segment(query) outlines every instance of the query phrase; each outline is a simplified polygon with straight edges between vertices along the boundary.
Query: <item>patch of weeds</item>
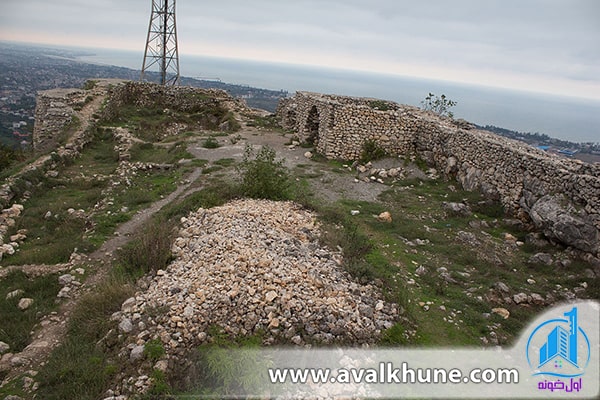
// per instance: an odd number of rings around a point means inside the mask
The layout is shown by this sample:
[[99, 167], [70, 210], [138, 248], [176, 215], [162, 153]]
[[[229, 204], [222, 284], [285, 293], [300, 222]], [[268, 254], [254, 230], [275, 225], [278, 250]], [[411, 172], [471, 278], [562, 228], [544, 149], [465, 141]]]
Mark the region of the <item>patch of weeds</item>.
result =
[[374, 140], [368, 140], [363, 143], [362, 148], [360, 159], [360, 163], [366, 163], [384, 158], [387, 156], [387, 152]]
[[115, 324], [109, 318], [114, 312], [120, 310], [122, 302], [134, 293], [134, 287], [116, 275], [112, 275], [109, 279], [92, 292], [83, 296], [75, 308], [69, 323], [68, 335], [64, 342], [53, 351], [48, 361], [41, 369], [38, 376], [40, 384], [37, 394], [40, 398], [49, 399], [61, 399], [72, 398], [93, 400], [101, 397], [107, 389], [119, 368], [97, 344]]
[[238, 134], [238, 135], [231, 137], [230, 136], [230, 141], [233, 146], [242, 140], [242, 136]]
[[218, 165], [213, 165], [213, 166], [205, 168], [202, 171], [203, 174], [207, 175], [212, 173], [215, 172], [223, 170], [223, 167]]
[[229, 158], [224, 158], [213, 162], [213, 164], [214, 164], [225, 167], [229, 167], [234, 165], [235, 163], [235, 159]]
[[266, 116], [259, 116], [253, 115], [251, 120], [247, 122], [247, 126], [254, 127], [263, 128], [273, 130], [280, 130], [281, 128], [278, 121], [278, 117], [274, 114]]
[[87, 80], [84, 84], [83, 89], [86, 90], [92, 90], [97, 87], [98, 81], [94, 80]]
[[118, 252], [118, 258], [117, 263], [122, 266], [125, 272], [134, 277], [139, 277], [152, 271], [166, 268], [168, 264], [172, 261], [171, 246], [174, 237], [173, 224], [159, 219], [153, 219], [145, 224], [144, 228], [138, 231], [132, 240]]
[[368, 102], [368, 104], [372, 109], [380, 111], [388, 111], [393, 109], [390, 104], [391, 103], [381, 100], [373, 100]]
[[219, 143], [215, 137], [213, 136], [211, 136], [202, 141], [201, 145], [203, 148], [210, 149], [215, 149], [221, 147]]
[[186, 216], [191, 212], [197, 211], [200, 207], [205, 208], [209, 208], [222, 205], [239, 195], [235, 187], [227, 182], [219, 182], [219, 184], [214, 184], [197, 192], [191, 194], [184, 199], [176, 203], [169, 204], [161, 210], [161, 214], [165, 219], [178, 221], [181, 217]]
[[[263, 358], [257, 350], [262, 342], [261, 334], [233, 339], [219, 332], [215, 334], [215, 329], [211, 329], [212, 333], [213, 343], [201, 346], [190, 356], [194, 367], [189, 369], [185, 380], [181, 379], [178, 386], [187, 395], [193, 396], [204, 395], [226, 397], [233, 395], [257, 393], [261, 381], [260, 372], [270, 366], [271, 362]], [[185, 385], [184, 381], [193, 382], [193, 386]]]
[[[53, 274], [30, 279], [21, 271], [13, 271], [0, 281], [0, 322], [0, 341], [7, 343], [10, 347], [10, 351], [14, 353], [23, 350], [30, 342], [30, 333], [34, 326], [39, 320], [40, 316], [46, 315], [57, 308], [56, 296], [60, 288], [57, 274]], [[18, 308], [20, 298], [31, 298], [35, 301], [29, 308], [23, 311]], [[22, 290], [24, 294], [10, 299], [6, 299], [7, 294], [16, 290]]]
[[161, 340], [159, 339], [154, 339], [149, 341], [145, 344], [143, 353], [146, 358], [154, 362], [158, 361], [166, 352]]
[[251, 146], [247, 145], [245, 149], [243, 160], [237, 167], [239, 173], [241, 177], [240, 190], [243, 195], [252, 198], [260, 198], [274, 200], [287, 200], [291, 199], [290, 184], [290, 175], [288, 170], [283, 164], [283, 160], [276, 160], [276, 153], [274, 149], [268, 146], [263, 146], [255, 156]]

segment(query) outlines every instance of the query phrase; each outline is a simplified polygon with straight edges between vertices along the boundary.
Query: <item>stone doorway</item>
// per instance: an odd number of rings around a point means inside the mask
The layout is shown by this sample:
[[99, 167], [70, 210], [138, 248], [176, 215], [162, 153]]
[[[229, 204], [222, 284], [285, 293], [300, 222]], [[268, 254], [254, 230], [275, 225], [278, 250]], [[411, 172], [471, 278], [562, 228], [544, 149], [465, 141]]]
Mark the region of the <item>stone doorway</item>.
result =
[[306, 137], [305, 141], [309, 144], [316, 146], [318, 143], [319, 136], [320, 116], [318, 110], [316, 106], [312, 106], [311, 110], [309, 112], [306, 123], [305, 127], [305, 131]]

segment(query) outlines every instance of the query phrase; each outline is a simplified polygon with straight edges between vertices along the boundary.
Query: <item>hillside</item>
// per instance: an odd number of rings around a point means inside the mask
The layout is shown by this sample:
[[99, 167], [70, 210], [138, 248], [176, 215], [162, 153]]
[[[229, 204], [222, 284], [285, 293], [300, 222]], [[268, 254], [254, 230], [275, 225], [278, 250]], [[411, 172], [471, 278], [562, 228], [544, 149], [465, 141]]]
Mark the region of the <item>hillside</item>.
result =
[[0, 222], [3, 240], [0, 273], [0, 334], [0, 397], [39, 398], [122, 399], [137, 395], [224, 395], [227, 372], [200, 368], [202, 357], [211, 346], [325, 345], [464, 346], [510, 346], [525, 325], [544, 308], [567, 299], [600, 299], [600, 261], [592, 254], [564, 246], [528, 228], [521, 220], [506, 217], [501, 202], [467, 190], [416, 155], [387, 157], [366, 146], [358, 162], [331, 161], [316, 152], [317, 143], [301, 143], [302, 134], [281, 128], [275, 116], [251, 109], [222, 91], [187, 88], [166, 89], [156, 85], [98, 79], [81, 89], [41, 93], [38, 112], [47, 116], [36, 122], [36, 157], [6, 170], [1, 196], [4, 208]]

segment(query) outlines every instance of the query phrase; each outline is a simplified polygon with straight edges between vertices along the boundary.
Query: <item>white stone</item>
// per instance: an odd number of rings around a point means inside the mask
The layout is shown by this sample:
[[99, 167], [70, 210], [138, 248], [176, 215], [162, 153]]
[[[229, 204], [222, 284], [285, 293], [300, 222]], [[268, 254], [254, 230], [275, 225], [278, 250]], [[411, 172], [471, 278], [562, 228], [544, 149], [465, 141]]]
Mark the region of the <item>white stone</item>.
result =
[[34, 301], [32, 298], [21, 298], [18, 304], [18, 308], [23, 311], [27, 310], [27, 309], [33, 305]]

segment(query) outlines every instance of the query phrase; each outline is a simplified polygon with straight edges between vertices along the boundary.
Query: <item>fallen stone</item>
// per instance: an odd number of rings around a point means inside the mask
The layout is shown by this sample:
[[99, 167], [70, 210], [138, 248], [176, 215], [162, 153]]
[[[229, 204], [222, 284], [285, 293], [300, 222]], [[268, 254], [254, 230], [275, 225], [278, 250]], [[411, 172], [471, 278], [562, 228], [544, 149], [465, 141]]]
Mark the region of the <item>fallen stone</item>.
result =
[[392, 217], [390, 212], [386, 211], [378, 215], [377, 218], [380, 222], [389, 223], [393, 222], [392, 221]]
[[443, 202], [442, 207], [451, 214], [457, 216], [468, 216], [472, 214], [471, 210], [470, 209], [467, 205], [463, 203], [447, 202]]
[[500, 316], [504, 319], [508, 319], [510, 315], [510, 313], [507, 309], [503, 308], [493, 308], [491, 311], [496, 314]]
[[29, 308], [33, 305], [34, 301], [34, 299], [30, 298], [23, 298], [19, 301], [18, 306], [18, 308], [23, 311], [27, 310]]
[[142, 359], [144, 356], [144, 346], [136, 346], [131, 350], [130, 355], [130, 361], [136, 361]]
[[528, 258], [528, 262], [532, 264], [541, 264], [545, 265], [550, 266], [554, 263], [553, 259], [551, 255], [547, 253], [538, 253]]
[[127, 318], [125, 318], [119, 323], [118, 327], [120, 331], [124, 333], [128, 333], [132, 332], [133, 328], [133, 325], [131, 320]]
[[584, 211], [578, 212], [576, 209], [564, 195], [545, 195], [536, 202], [531, 209], [530, 216], [533, 222], [537, 228], [542, 230], [545, 236], [590, 253], [598, 253], [600, 250], [600, 233], [591, 220]]
[[524, 293], [518, 293], [513, 296], [513, 301], [517, 304], [519, 304], [526, 303], [528, 299], [528, 296]]
[[17, 289], [10, 292], [6, 295], [6, 300], [8, 300], [22, 296], [24, 294], [24, 290], [20, 289]]
[[74, 277], [70, 274], [65, 274], [60, 276], [59, 275], [58, 281], [60, 285], [64, 286], [70, 284], [74, 279]]
[[9, 351], [10, 350], [10, 346], [7, 343], [3, 342], [0, 341], [0, 355], [1, 355]]

